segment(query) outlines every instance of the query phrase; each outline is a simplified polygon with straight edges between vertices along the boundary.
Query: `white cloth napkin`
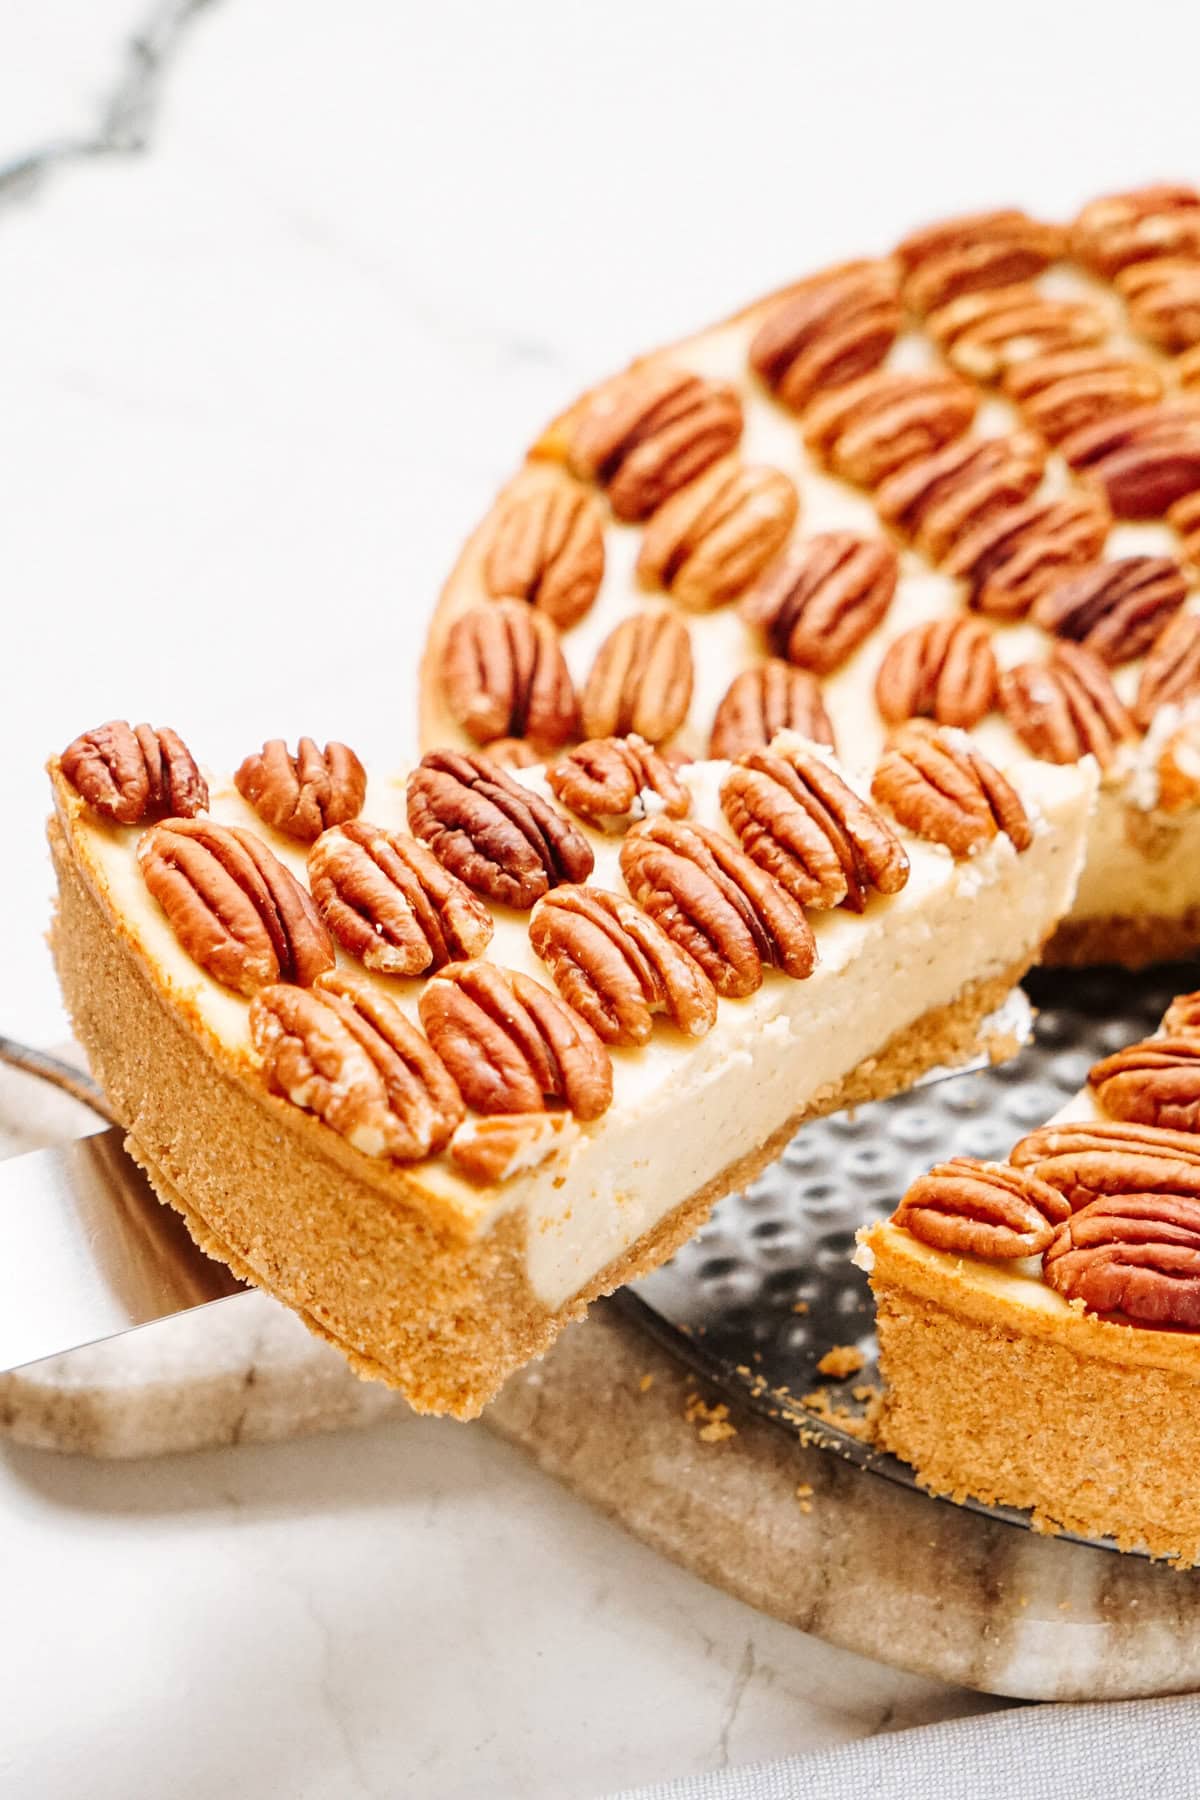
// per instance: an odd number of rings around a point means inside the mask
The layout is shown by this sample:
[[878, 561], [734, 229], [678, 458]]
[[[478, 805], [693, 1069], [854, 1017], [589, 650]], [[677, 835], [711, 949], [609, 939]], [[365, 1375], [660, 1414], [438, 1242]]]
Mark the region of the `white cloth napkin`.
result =
[[609, 1800], [1196, 1800], [1200, 1793], [1200, 1697], [1187, 1697], [1099, 1704], [1028, 1707], [857, 1740], [832, 1749], [629, 1790]]

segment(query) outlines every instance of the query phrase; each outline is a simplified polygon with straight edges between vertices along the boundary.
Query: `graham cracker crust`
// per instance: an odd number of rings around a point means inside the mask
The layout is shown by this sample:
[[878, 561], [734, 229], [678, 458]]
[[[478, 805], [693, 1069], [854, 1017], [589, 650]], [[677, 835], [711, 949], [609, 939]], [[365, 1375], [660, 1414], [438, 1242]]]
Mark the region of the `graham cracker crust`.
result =
[[1200, 904], [1177, 916], [1153, 915], [1136, 916], [1116, 915], [1066, 920], [1059, 925], [1046, 947], [1043, 960], [1047, 965], [1077, 967], [1112, 964], [1135, 970], [1159, 962], [1182, 960], [1195, 954], [1200, 945]]

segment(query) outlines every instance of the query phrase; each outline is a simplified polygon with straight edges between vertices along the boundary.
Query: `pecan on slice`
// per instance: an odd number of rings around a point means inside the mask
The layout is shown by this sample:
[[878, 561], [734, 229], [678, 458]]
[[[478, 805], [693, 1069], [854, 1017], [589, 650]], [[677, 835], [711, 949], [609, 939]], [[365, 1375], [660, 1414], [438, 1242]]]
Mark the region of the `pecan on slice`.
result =
[[1020, 407], [1027, 422], [1050, 443], [1056, 445], [1076, 431], [1122, 412], [1159, 400], [1164, 387], [1158, 370], [1149, 362], [1140, 362], [1101, 347], [1051, 352], [1017, 364], [1006, 370], [1003, 383], [1005, 394]]
[[600, 646], [583, 691], [581, 705], [583, 732], [588, 739], [636, 734], [656, 745], [675, 734], [686, 718], [692, 695], [694, 668], [689, 632], [682, 620], [665, 611], [645, 611], [630, 616], [617, 625]]
[[472, 1109], [485, 1114], [543, 1112], [547, 1097], [558, 1097], [579, 1120], [595, 1120], [607, 1110], [612, 1100], [612, 1067], [607, 1051], [591, 1027], [558, 996], [530, 977], [483, 960], [450, 964], [424, 985], [418, 1007], [426, 1033]]
[[1182, 1131], [1200, 1130], [1200, 1036], [1183, 1032], [1175, 1037], [1159, 1036], [1131, 1045], [1096, 1063], [1088, 1074], [1098, 1104], [1110, 1117]]
[[1200, 257], [1200, 194], [1188, 186], [1156, 183], [1139, 190], [1101, 197], [1085, 205], [1070, 228], [1070, 245], [1073, 256], [1110, 280], [1130, 264], [1149, 258], [1165, 256]]
[[1030, 847], [1034, 834], [1020, 796], [1000, 772], [976, 748], [966, 735], [934, 726], [923, 720], [912, 720], [898, 731], [880, 758], [872, 783], [872, 797], [888, 806], [899, 821], [918, 836], [944, 845], [956, 859], [970, 856], [1002, 832], [1020, 853]]
[[848, 532], [828, 532], [801, 541], [769, 571], [743, 601], [742, 614], [746, 621], [762, 630], [773, 651], [792, 663], [824, 675], [839, 666], [881, 622], [893, 601], [899, 573], [899, 559], [894, 547], [881, 539], [864, 538]]
[[932, 455], [909, 462], [879, 485], [873, 500], [880, 517], [902, 536], [909, 538], [936, 563], [940, 563], [960, 538], [1000, 512], [1020, 504], [1032, 494], [1041, 481], [1045, 464], [1044, 448], [1033, 434], [1017, 432], [1005, 437], [958, 440]]
[[131, 825], [166, 817], [192, 817], [208, 808], [209, 790], [188, 748], [173, 730], [141, 724], [133, 727], [124, 721], [110, 721], [80, 735], [63, 751], [59, 761], [63, 774], [92, 810], [118, 824]]
[[1178, 356], [1174, 361], [1172, 369], [1176, 384], [1186, 394], [1190, 396], [1200, 389], [1200, 345]]
[[308, 854], [309, 885], [317, 908], [334, 938], [368, 968], [387, 975], [412, 976], [451, 961], [483, 953], [495, 928], [489, 910], [416, 839], [356, 819], [322, 833]]
[[744, 429], [741, 402], [734, 387], [663, 364], [636, 366], [590, 394], [568, 431], [567, 460], [574, 473], [606, 488], [614, 513], [624, 520], [642, 520], [669, 496], [735, 447]]
[[1120, 745], [1137, 737], [1136, 725], [1119, 698], [1104, 664], [1088, 649], [1061, 641], [1055, 645], [1046, 663], [1026, 662], [1001, 673], [999, 687], [1000, 706], [1014, 731], [1036, 758], [1060, 764], [1073, 763], [1086, 754], [1094, 755], [1102, 770], [1111, 767]]
[[704, 1035], [716, 1021], [716, 993], [706, 973], [642, 908], [622, 896], [587, 886], [560, 886], [537, 905], [530, 922], [530, 940], [535, 953], [545, 962], [562, 996], [608, 1044], [642, 1045], [650, 1040], [655, 1014], [666, 1014], [681, 1031], [694, 1038]]
[[680, 604], [694, 610], [709, 610], [728, 603], [743, 592], [785, 544], [800, 509], [796, 489], [785, 473], [766, 465], [746, 465], [726, 457], [664, 501], [648, 520], [637, 562], [637, 575], [646, 585], [663, 587]]
[[1194, 708], [1163, 745], [1156, 768], [1159, 808], [1168, 814], [1191, 810], [1200, 806], [1200, 711]]
[[748, 352], [751, 366], [782, 403], [798, 413], [822, 389], [841, 385], [873, 370], [883, 361], [898, 334], [902, 320], [893, 265], [884, 261], [860, 261], [840, 266], [805, 280], [779, 297], [768, 309]]
[[455, 1131], [447, 1149], [452, 1162], [473, 1181], [486, 1184], [501, 1183], [540, 1167], [579, 1138], [579, 1131], [571, 1114], [564, 1112], [497, 1114], [466, 1119]]
[[1034, 220], [1016, 208], [956, 217], [921, 229], [907, 236], [897, 247], [895, 254], [905, 272], [904, 299], [916, 312], [925, 314], [965, 293], [1028, 281], [1064, 254], [1065, 234], [1057, 227]]
[[1200, 1139], [1195, 1134], [1117, 1121], [1074, 1121], [1045, 1126], [1021, 1139], [1010, 1154], [1011, 1163], [1027, 1169], [1063, 1194], [1073, 1212], [1101, 1197], [1138, 1193], [1180, 1194], [1200, 1199]]
[[417, 1160], [442, 1150], [463, 1115], [463, 1104], [454, 1082], [430, 1045], [393, 1002], [361, 978], [330, 971], [311, 989], [281, 983], [260, 989], [251, 1003], [249, 1018], [252, 1043], [261, 1058], [267, 1087], [320, 1118], [363, 1154], [403, 1161]]
[[857, 913], [864, 909], [868, 892], [896, 893], [908, 882], [909, 860], [894, 832], [875, 809], [861, 799], [815, 750], [782, 739], [773, 749], [744, 752], [721, 785], [721, 808], [746, 853], [802, 905], [825, 909], [843, 904]]
[[466, 886], [486, 898], [525, 911], [560, 881], [585, 881], [595, 864], [591, 848], [578, 829], [546, 802], [484, 756], [436, 750], [425, 755], [410, 776], [407, 791], [407, 820], [415, 836], [428, 844], [437, 860]]
[[908, 629], [891, 643], [878, 669], [875, 687], [876, 704], [883, 719], [891, 725], [920, 716], [933, 718], [937, 723], [966, 729], [972, 727], [993, 707], [999, 674], [988, 628], [979, 620], [960, 615], [931, 620]]
[[[1164, 1033], [1169, 1036], [1184, 1035], [1194, 1032], [1200, 1033], [1200, 990], [1176, 996], [1164, 1015], [1162, 1025]], [[1197, 1155], [1200, 1159], [1200, 1140], [1197, 1144]]]
[[543, 760], [532, 745], [526, 739], [509, 737], [489, 741], [486, 747], [486, 755], [489, 762], [503, 769], [519, 769], [539, 766]]
[[1133, 718], [1142, 730], [1148, 730], [1158, 710], [1167, 704], [1177, 704], [1200, 694], [1200, 615], [1188, 612], [1174, 616], [1151, 648], [1143, 667], [1132, 711]]
[[955, 369], [979, 382], [996, 382], [1007, 368], [1056, 350], [1094, 345], [1105, 337], [1111, 324], [1102, 311], [1091, 302], [1045, 295], [1029, 283], [964, 293], [929, 314], [926, 327]]
[[1096, 1200], [1060, 1224], [1042, 1262], [1045, 1281], [1067, 1301], [1081, 1300], [1088, 1312], [1121, 1317], [1141, 1325], [1199, 1327], [1200, 1323], [1200, 1200], [1171, 1196], [1139, 1194]]
[[182, 948], [215, 980], [247, 997], [266, 984], [281, 981], [308, 986], [335, 962], [333, 945], [308, 892], [253, 832], [204, 819], [172, 819], [149, 829], [138, 842], [137, 857], [146, 886], [163, 911]]
[[993, 514], [961, 537], [941, 564], [946, 574], [968, 581], [970, 604], [979, 611], [1005, 620], [1024, 616], [1037, 598], [1066, 571], [1095, 560], [1102, 552], [1111, 520], [1099, 495], [1069, 494], [1050, 500], [1037, 498]]
[[1200, 411], [1194, 399], [1185, 399], [1130, 409], [1073, 432], [1058, 446], [1069, 464], [1104, 494], [1114, 515], [1120, 518], [1154, 518], [1163, 516], [1174, 502], [1200, 487]]
[[871, 489], [912, 458], [927, 456], [967, 431], [979, 404], [976, 392], [954, 374], [936, 369], [912, 372], [881, 369], [816, 399], [805, 416], [805, 440], [814, 453], [845, 479]]
[[631, 824], [650, 813], [664, 812], [668, 817], [685, 818], [691, 809], [691, 795], [669, 763], [644, 739], [634, 734], [623, 737], [610, 737], [586, 741], [546, 769], [546, 778], [558, 801], [602, 831], [619, 835]]
[[767, 747], [779, 731], [789, 730], [832, 749], [836, 747], [833, 729], [824, 705], [819, 682], [811, 672], [800, 669], [779, 658], [769, 658], [735, 676], [717, 708], [710, 736], [709, 756], [720, 759], [732, 759], [744, 751]]
[[1171, 505], [1165, 517], [1181, 538], [1185, 556], [1194, 571], [1200, 567], [1200, 489], [1183, 496]]
[[455, 720], [475, 742], [485, 745], [494, 738], [525, 737], [536, 747], [555, 749], [575, 735], [578, 721], [577, 700], [555, 627], [547, 615], [518, 600], [499, 600], [468, 609], [453, 621], [442, 649], [441, 682], [447, 706]]
[[661, 818], [638, 825], [625, 837], [620, 854], [621, 871], [632, 895], [673, 940], [699, 964], [722, 997], [744, 997], [761, 987], [764, 966], [774, 966], [798, 980], [811, 973], [816, 961], [815, 941], [804, 913], [790, 895], [725, 836], [711, 828]]
[[1143, 555], [1098, 562], [1050, 588], [1035, 603], [1031, 617], [1047, 632], [1082, 644], [1111, 667], [1143, 655], [1156, 640], [1163, 627], [1180, 608], [1187, 596], [1187, 582], [1178, 564], [1169, 557]]
[[1164, 257], [1145, 260], [1130, 266], [1116, 277], [1115, 286], [1126, 302], [1131, 323], [1140, 334], [1168, 353], [1182, 352], [1200, 344], [1200, 263], [1193, 259]]
[[323, 753], [312, 738], [300, 737], [294, 757], [283, 739], [267, 740], [260, 751], [247, 757], [235, 773], [234, 784], [243, 798], [266, 824], [285, 835], [310, 844], [326, 829], [354, 818], [361, 810], [365, 799], [367, 778], [362, 764], [350, 747], [338, 742], [327, 742]]
[[1058, 1191], [1027, 1171], [1005, 1164], [960, 1157], [935, 1166], [908, 1188], [891, 1220], [924, 1243], [949, 1254], [1013, 1260], [1042, 1253], [1051, 1242], [1055, 1227], [1069, 1217], [1069, 1204]]
[[513, 494], [502, 503], [493, 522], [482, 565], [483, 583], [492, 598], [520, 598], [544, 613], [563, 631], [584, 617], [597, 598], [606, 565], [602, 506], [588, 490], [565, 478], [545, 481]]

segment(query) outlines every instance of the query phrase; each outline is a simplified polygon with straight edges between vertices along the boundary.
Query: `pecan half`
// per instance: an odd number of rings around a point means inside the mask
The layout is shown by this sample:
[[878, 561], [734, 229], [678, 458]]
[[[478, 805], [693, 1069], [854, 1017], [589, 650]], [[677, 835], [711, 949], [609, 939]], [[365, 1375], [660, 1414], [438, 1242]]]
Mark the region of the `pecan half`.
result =
[[270, 740], [243, 761], [233, 778], [237, 790], [265, 823], [285, 835], [310, 844], [327, 828], [353, 818], [361, 811], [366, 795], [366, 772], [357, 756], [347, 745], [333, 741], [322, 751], [311, 737], [300, 737], [294, 757], [282, 739]]
[[709, 756], [731, 759], [747, 750], [766, 747], [780, 730], [788, 730], [835, 749], [834, 733], [815, 676], [778, 658], [771, 658], [735, 676], [718, 706], [710, 735]]
[[1005, 1164], [960, 1157], [935, 1166], [907, 1190], [891, 1220], [924, 1243], [949, 1254], [1001, 1259], [1015, 1259], [1040, 1254], [1052, 1241], [1055, 1227], [1069, 1217], [1069, 1205], [1059, 1192], [1027, 1171]]
[[1046, 591], [1032, 609], [1033, 621], [1051, 633], [1083, 644], [1109, 666], [1143, 656], [1187, 597], [1187, 581], [1177, 563], [1169, 557], [1137, 556], [1098, 562]]
[[1043, 1275], [1048, 1284], [1068, 1301], [1081, 1300], [1089, 1313], [1116, 1314], [1142, 1325], [1200, 1327], [1200, 1200], [1150, 1194], [1097, 1200], [1072, 1215], [1058, 1229], [1043, 1259]]
[[1200, 712], [1194, 711], [1171, 735], [1163, 746], [1156, 768], [1158, 784], [1158, 806], [1168, 814], [1190, 810], [1200, 805]]
[[727, 457], [663, 502], [647, 522], [636, 570], [643, 583], [664, 587], [679, 603], [696, 610], [707, 610], [728, 603], [742, 593], [785, 544], [798, 515], [799, 503], [794, 484], [780, 471], [765, 465], [747, 465]]
[[523, 600], [545, 613], [563, 631], [578, 622], [590, 610], [599, 591], [605, 568], [604, 522], [601, 504], [586, 490], [565, 478], [533, 486], [506, 499], [497, 512], [482, 563], [484, 585], [494, 598], [512, 597]]
[[742, 405], [734, 387], [662, 364], [633, 367], [591, 394], [571, 427], [566, 457], [575, 474], [604, 486], [618, 518], [640, 520], [737, 444], [743, 429]]
[[1147, 730], [1158, 710], [1165, 705], [1179, 703], [1200, 693], [1200, 615], [1191, 612], [1177, 614], [1164, 629], [1150, 650], [1142, 671], [1132, 712], [1133, 718], [1143, 730]]
[[634, 734], [623, 737], [610, 737], [586, 741], [546, 769], [546, 780], [561, 803], [606, 833], [621, 833], [649, 812], [664, 812], [668, 817], [686, 818], [691, 806], [691, 795], [669, 763], [642, 738]]
[[978, 408], [977, 394], [956, 376], [944, 371], [891, 371], [880, 369], [815, 400], [805, 418], [805, 439], [813, 452], [847, 480], [872, 488], [912, 458], [929, 455], [967, 430]]
[[59, 762], [63, 773], [93, 811], [122, 825], [132, 825], [163, 817], [192, 817], [208, 808], [209, 790], [188, 748], [173, 730], [141, 724], [133, 727], [124, 721], [111, 721], [79, 735], [63, 751]]
[[971, 728], [990, 710], [995, 700], [998, 672], [989, 630], [981, 621], [964, 616], [946, 616], [910, 628], [891, 643], [877, 671], [874, 697], [883, 720], [894, 725], [922, 715], [948, 726]]
[[387, 975], [411, 976], [453, 960], [481, 954], [491, 939], [494, 926], [489, 910], [416, 839], [356, 820], [322, 833], [308, 855], [308, 874], [313, 899], [330, 932], [342, 946], [371, 969]]
[[655, 1014], [666, 1014], [679, 1029], [692, 1037], [704, 1036], [716, 1021], [716, 993], [706, 973], [646, 912], [629, 900], [593, 887], [569, 886], [557, 889], [540, 903], [530, 921], [530, 940], [535, 953], [545, 961], [562, 996], [608, 1044], [642, 1045], [650, 1039]]
[[1071, 252], [1081, 261], [1109, 279], [1129, 265], [1143, 259], [1170, 255], [1200, 257], [1200, 194], [1187, 186], [1157, 183], [1135, 191], [1097, 198], [1083, 208], [1070, 229]]
[[624, 839], [619, 857], [622, 873], [634, 899], [705, 972], [720, 996], [744, 997], [761, 987], [764, 966], [776, 966], [795, 979], [804, 979], [816, 965], [814, 935], [802, 910], [778, 883], [718, 831], [689, 823], [658, 818], [635, 827]]
[[1115, 285], [1127, 304], [1130, 321], [1138, 332], [1168, 353], [1184, 351], [1200, 343], [1200, 263], [1175, 257], [1164, 257], [1145, 260], [1129, 266], [1115, 278]]
[[970, 605], [991, 616], [1010, 620], [1023, 616], [1038, 597], [1067, 571], [1096, 559], [1102, 552], [1110, 524], [1107, 510], [1099, 495], [1069, 494], [1053, 500], [1034, 499], [991, 515], [957, 541], [941, 565], [947, 574], [968, 581]]
[[569, 1112], [495, 1114], [464, 1120], [450, 1140], [448, 1156], [470, 1179], [482, 1183], [501, 1183], [539, 1167], [580, 1137], [578, 1128]]
[[612, 1069], [608, 1053], [590, 1026], [556, 995], [529, 976], [483, 961], [450, 964], [424, 985], [418, 1005], [422, 1024], [469, 1106], [483, 1114], [544, 1112], [546, 1097], [559, 1097], [578, 1120], [595, 1120], [607, 1110], [612, 1100]]
[[645, 611], [630, 616], [617, 625], [600, 646], [583, 691], [581, 707], [584, 735], [591, 738], [636, 734], [657, 745], [673, 735], [685, 721], [692, 696], [694, 669], [689, 633], [683, 621], [664, 611]]
[[267, 1087], [318, 1117], [365, 1155], [410, 1162], [438, 1152], [446, 1143], [465, 1110], [455, 1084], [431, 1047], [393, 1002], [359, 978], [329, 973], [312, 989], [283, 984], [262, 987], [251, 1002], [249, 1020], [252, 1042], [261, 1059]]
[[978, 382], [996, 382], [1008, 367], [1056, 350], [1093, 345], [1104, 339], [1111, 325], [1101, 310], [1091, 302], [1046, 295], [1030, 284], [1023, 283], [962, 294], [928, 314], [927, 329], [954, 367]]
[[1200, 386], [1200, 345], [1179, 355], [1172, 364], [1176, 385], [1190, 397]]
[[813, 396], [824, 388], [839, 386], [873, 370], [884, 360], [898, 333], [903, 318], [896, 294], [896, 276], [891, 263], [860, 261], [826, 271], [797, 285], [771, 305], [750, 346], [749, 359], [752, 367], [784, 405], [801, 412]]
[[1168, 521], [1181, 537], [1185, 556], [1194, 571], [1200, 566], [1200, 489], [1185, 495], [1171, 505], [1166, 515]]
[[861, 913], [869, 890], [896, 893], [908, 882], [909, 860], [898, 839], [877, 811], [859, 797], [817, 752], [786, 741], [773, 751], [756, 750], [743, 753], [723, 781], [720, 796], [723, 811], [747, 855], [778, 882], [802, 905], [826, 909], [842, 904]]
[[1089, 1079], [1098, 1103], [1112, 1118], [1192, 1132], [1200, 1128], [1200, 1036], [1183, 1033], [1174, 1037], [1160, 1036], [1129, 1046], [1096, 1063], [1089, 1072]]
[[1031, 433], [1014, 433], [1006, 437], [958, 440], [932, 455], [909, 462], [884, 481], [873, 495], [876, 510], [884, 521], [903, 536], [910, 538], [935, 562], [940, 563], [958, 541], [996, 515], [1025, 501], [1041, 482], [1045, 464], [1044, 449]]
[[982, 756], [969, 738], [916, 719], [900, 729], [882, 755], [872, 782], [872, 796], [889, 807], [898, 820], [917, 835], [945, 846], [957, 858], [970, 856], [1000, 833], [1007, 835], [1019, 853], [1029, 848], [1034, 836], [1021, 797], [995, 766]]
[[1014, 365], [1005, 372], [1003, 384], [1006, 394], [1020, 407], [1028, 423], [1052, 444], [1057, 444], [1078, 430], [1160, 398], [1163, 390], [1162, 377], [1150, 362], [1139, 362], [1104, 348], [1092, 348], [1050, 352]]
[[1200, 1140], [1193, 1134], [1116, 1121], [1079, 1121], [1045, 1126], [1021, 1139], [1009, 1157], [1015, 1166], [1026, 1168], [1063, 1194], [1073, 1212], [1101, 1197], [1132, 1194], [1173, 1193], [1200, 1198]]
[[[1162, 1023], [1164, 1033], [1169, 1036], [1200, 1032], [1200, 990], [1177, 996], [1166, 1011]], [[1196, 1147], [1198, 1160], [1200, 1158], [1200, 1140]]]
[[825, 674], [839, 666], [885, 617], [895, 594], [900, 562], [892, 544], [846, 532], [828, 532], [801, 541], [767, 573], [742, 603], [743, 618], [762, 630], [773, 650], [794, 664]]
[[546, 802], [484, 756], [436, 750], [425, 755], [410, 776], [407, 791], [407, 817], [414, 835], [427, 843], [438, 861], [467, 887], [493, 901], [526, 910], [559, 882], [586, 880], [595, 863], [591, 848], [578, 829]]
[[1111, 767], [1120, 744], [1137, 737], [1135, 723], [1121, 702], [1103, 663], [1089, 650], [1073, 644], [1058, 643], [1045, 663], [1026, 662], [1000, 674], [999, 693], [1001, 708], [1015, 732], [1038, 759], [1061, 764], [1073, 763], [1090, 752], [1103, 770]]
[[1064, 253], [1065, 235], [1059, 228], [1036, 221], [1015, 208], [953, 218], [912, 233], [898, 245], [895, 253], [905, 272], [904, 299], [915, 311], [924, 314], [968, 292], [1027, 281]]
[[543, 748], [555, 749], [576, 734], [579, 708], [555, 627], [547, 615], [518, 600], [500, 600], [469, 609], [453, 621], [442, 650], [441, 682], [446, 703], [454, 718], [477, 744], [511, 736], [522, 737]]
[[489, 762], [505, 769], [519, 769], [539, 766], [543, 759], [526, 739], [509, 737], [489, 741], [486, 747], [486, 755]]
[[1103, 491], [1114, 515], [1121, 518], [1160, 518], [1175, 501], [1200, 487], [1200, 411], [1193, 400], [1183, 399], [1129, 410], [1072, 433], [1058, 446], [1069, 464]]
[[137, 857], [146, 886], [165, 914], [182, 948], [215, 980], [247, 997], [265, 984], [283, 981], [307, 987], [335, 962], [333, 945], [308, 892], [253, 832], [203, 819], [172, 819], [149, 829], [138, 842]]

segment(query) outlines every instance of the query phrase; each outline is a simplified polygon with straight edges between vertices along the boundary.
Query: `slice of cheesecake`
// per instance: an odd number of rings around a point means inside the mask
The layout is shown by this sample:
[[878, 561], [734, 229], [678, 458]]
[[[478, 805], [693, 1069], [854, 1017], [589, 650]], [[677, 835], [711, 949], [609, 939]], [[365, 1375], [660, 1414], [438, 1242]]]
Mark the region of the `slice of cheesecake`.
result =
[[85, 734], [50, 766], [56, 807], [49, 832], [60, 888], [52, 946], [78, 1036], [138, 1159], [204, 1248], [296, 1310], [363, 1372], [399, 1386], [417, 1408], [469, 1416], [592, 1299], [663, 1261], [724, 1194], [750, 1180], [806, 1118], [890, 1093], [976, 1049], [983, 1022], [1034, 959], [1072, 900], [1096, 783], [1091, 762], [1063, 768], [1023, 760], [1002, 775], [956, 734], [914, 730], [869, 772], [849, 775], [824, 748], [792, 734], [734, 762], [668, 763], [637, 736], [589, 743], [543, 770], [506, 771], [485, 757], [433, 752], [408, 777], [368, 776], [345, 746], [269, 743], [229, 780], [204, 776], [174, 733], [116, 724]]

